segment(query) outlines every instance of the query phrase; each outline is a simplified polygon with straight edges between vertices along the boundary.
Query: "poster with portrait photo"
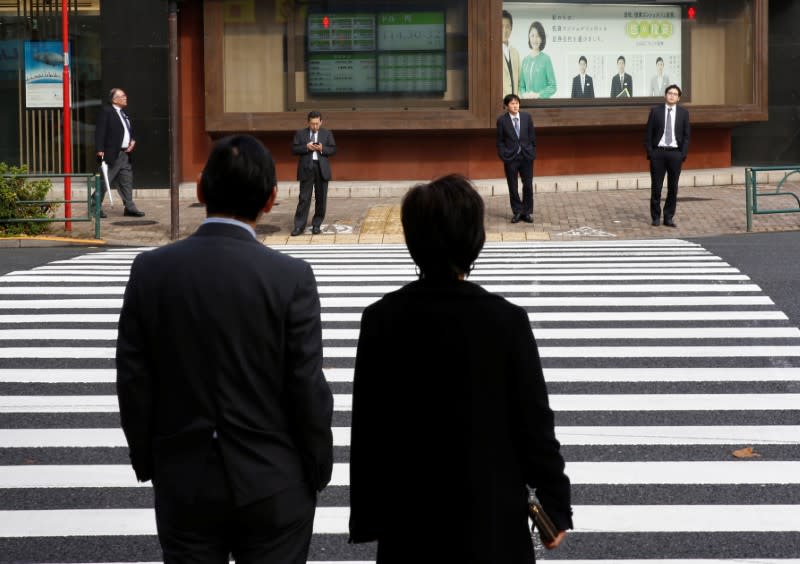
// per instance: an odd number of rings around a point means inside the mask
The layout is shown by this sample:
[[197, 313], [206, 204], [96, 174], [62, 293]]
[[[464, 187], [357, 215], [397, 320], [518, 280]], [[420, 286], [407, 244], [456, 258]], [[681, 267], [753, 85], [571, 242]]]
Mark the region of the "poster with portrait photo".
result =
[[[520, 60], [516, 86], [524, 105], [540, 100], [583, 98], [620, 100], [653, 96], [653, 86], [661, 84], [666, 75], [672, 84], [682, 86], [682, 9], [680, 5], [657, 5], [517, 2], [505, 1], [502, 8], [511, 16], [513, 23], [504, 52], [504, 66], [508, 52], [516, 50]], [[509, 84], [507, 78], [504, 82], [504, 96]]]

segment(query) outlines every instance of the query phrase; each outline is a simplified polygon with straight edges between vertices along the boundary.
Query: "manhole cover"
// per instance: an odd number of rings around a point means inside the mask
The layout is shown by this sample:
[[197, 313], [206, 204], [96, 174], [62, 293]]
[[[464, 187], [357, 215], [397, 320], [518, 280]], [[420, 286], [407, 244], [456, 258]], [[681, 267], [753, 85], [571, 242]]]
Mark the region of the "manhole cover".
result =
[[123, 220], [111, 222], [111, 225], [120, 226], [142, 226], [155, 225], [159, 222], [155, 220]]
[[257, 234], [262, 235], [269, 235], [276, 232], [280, 231], [280, 227], [274, 225], [265, 224], [261, 225], [256, 225], [255, 230]]
[[677, 200], [682, 202], [697, 201], [708, 201], [712, 200], [711, 198], [695, 197], [678, 197]]

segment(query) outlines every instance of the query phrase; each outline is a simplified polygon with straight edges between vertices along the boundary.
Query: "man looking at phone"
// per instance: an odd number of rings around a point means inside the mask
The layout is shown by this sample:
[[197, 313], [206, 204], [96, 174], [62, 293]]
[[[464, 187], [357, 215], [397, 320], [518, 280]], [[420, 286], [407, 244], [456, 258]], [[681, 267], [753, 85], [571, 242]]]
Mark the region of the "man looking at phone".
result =
[[295, 134], [292, 145], [293, 154], [299, 155], [297, 174], [297, 179], [300, 183], [299, 200], [294, 219], [294, 227], [290, 235], [297, 236], [304, 232], [308, 220], [312, 191], [315, 197], [315, 204], [312, 222], [312, 234], [320, 234], [322, 221], [325, 217], [328, 182], [331, 178], [331, 170], [328, 158], [336, 153], [336, 145], [332, 132], [322, 127], [322, 117], [320, 111], [311, 111], [308, 115], [308, 127], [301, 129]]

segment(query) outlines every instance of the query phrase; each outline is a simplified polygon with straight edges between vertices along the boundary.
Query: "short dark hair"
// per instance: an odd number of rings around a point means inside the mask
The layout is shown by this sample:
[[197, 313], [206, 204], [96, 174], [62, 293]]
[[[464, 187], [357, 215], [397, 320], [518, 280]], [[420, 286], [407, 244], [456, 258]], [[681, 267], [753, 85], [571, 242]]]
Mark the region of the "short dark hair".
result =
[[308, 113], [307, 121], [308, 120], [309, 121], [314, 118], [318, 118], [322, 119], [322, 115], [320, 111], [313, 110]]
[[513, 100], [520, 102], [520, 99], [518, 95], [511, 93], [512, 94], [508, 94], [504, 97], [503, 102], [504, 107], [507, 107], [509, 103]]
[[663, 58], [659, 56], [656, 60], [656, 64], [658, 64], [660, 62], [664, 62]]
[[201, 176], [201, 186], [208, 215], [218, 214], [255, 220], [268, 201], [276, 184], [275, 165], [272, 156], [260, 141], [250, 135], [242, 134], [225, 137], [219, 140], [214, 144]]
[[588, 62], [586, 57], [582, 55], [579, 58], [579, 64], [582, 61], [588, 65]]
[[621, 55], [620, 55], [617, 60], [617, 64], [620, 60], [624, 63], [626, 63], [625, 57]]
[[540, 51], [544, 50], [546, 43], [546, 36], [544, 28], [542, 24], [538, 21], [531, 22], [528, 32], [528, 44], [529, 48], [533, 48], [530, 41], [530, 35], [531, 29], [536, 28], [538, 34], [541, 40], [540, 46], [539, 47]]
[[413, 260], [420, 269], [420, 277], [430, 279], [453, 279], [469, 273], [485, 242], [484, 213], [484, 202], [469, 180], [462, 175], [451, 174], [436, 179], [429, 183], [417, 184], [404, 196], [401, 209], [401, 216], [406, 244]]
[[675, 89], [678, 91], [678, 95], [682, 97], [682, 92], [679, 86], [675, 84], [670, 84], [672, 85], [667, 86], [665, 90], [665, 96], [671, 89]]
[[513, 27], [513, 18], [509, 11], [505, 10], [502, 10], [502, 19], [508, 19], [511, 24], [512, 29]]

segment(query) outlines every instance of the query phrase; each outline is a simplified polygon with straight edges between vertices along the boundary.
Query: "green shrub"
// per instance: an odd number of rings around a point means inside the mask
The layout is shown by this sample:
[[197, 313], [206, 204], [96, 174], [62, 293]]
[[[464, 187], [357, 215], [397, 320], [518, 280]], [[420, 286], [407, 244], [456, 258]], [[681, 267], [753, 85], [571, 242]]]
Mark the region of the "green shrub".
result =
[[[53, 217], [53, 210], [51, 204], [27, 204], [26, 201], [44, 201], [52, 186], [51, 179], [42, 179], [26, 181], [27, 167], [16, 167], [0, 162], [0, 236], [29, 235], [36, 235], [47, 231], [49, 223], [45, 222], [7, 222], [3, 220], [18, 219], [48, 218]], [[8, 175], [21, 175], [16, 177]]]

